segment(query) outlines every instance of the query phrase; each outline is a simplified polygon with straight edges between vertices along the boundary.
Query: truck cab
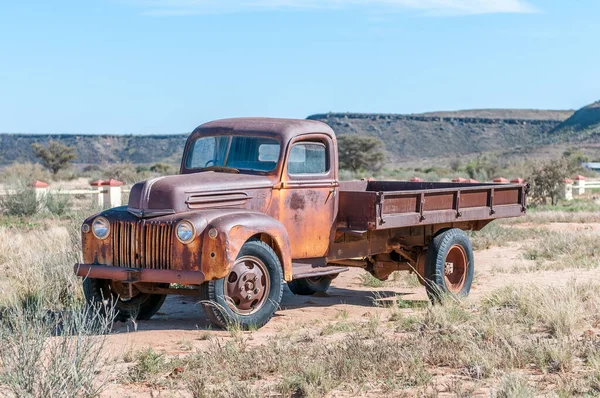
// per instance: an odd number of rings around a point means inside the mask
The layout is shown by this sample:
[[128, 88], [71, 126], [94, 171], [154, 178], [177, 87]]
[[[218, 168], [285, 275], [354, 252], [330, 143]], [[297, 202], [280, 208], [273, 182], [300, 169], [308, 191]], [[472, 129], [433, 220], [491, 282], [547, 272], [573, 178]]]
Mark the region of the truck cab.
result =
[[416, 273], [434, 302], [443, 294], [462, 296], [469, 294], [474, 270], [473, 250], [465, 230], [478, 230], [496, 218], [525, 215], [527, 186], [523, 184], [465, 183], [382, 181], [339, 181], [337, 141], [333, 130], [324, 123], [308, 120], [257, 118], [237, 118], [210, 122], [195, 128], [186, 142], [179, 174], [154, 178], [135, 184], [130, 191], [128, 205], [106, 210], [85, 220], [82, 225], [83, 263], [74, 265], [76, 274], [84, 278], [84, 292], [90, 305], [115, 306], [119, 319], [148, 319], [158, 311], [168, 294], [198, 295], [209, 319], [222, 328], [233, 322], [245, 328], [263, 326], [273, 315], [281, 301], [284, 284], [295, 294], [308, 295], [326, 290], [337, 275], [351, 267], [361, 267], [383, 281], [393, 272], [402, 270]]

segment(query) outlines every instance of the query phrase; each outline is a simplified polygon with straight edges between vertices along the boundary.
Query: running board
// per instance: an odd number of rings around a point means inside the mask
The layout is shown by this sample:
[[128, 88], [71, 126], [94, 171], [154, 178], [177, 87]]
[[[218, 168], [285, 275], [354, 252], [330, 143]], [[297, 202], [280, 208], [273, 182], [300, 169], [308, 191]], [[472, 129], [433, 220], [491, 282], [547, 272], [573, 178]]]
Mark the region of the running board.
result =
[[311, 264], [299, 263], [292, 263], [292, 269], [293, 275], [292, 279], [297, 279], [322, 276], [339, 274], [339, 273], [348, 271], [350, 269], [348, 267], [328, 266], [316, 266]]

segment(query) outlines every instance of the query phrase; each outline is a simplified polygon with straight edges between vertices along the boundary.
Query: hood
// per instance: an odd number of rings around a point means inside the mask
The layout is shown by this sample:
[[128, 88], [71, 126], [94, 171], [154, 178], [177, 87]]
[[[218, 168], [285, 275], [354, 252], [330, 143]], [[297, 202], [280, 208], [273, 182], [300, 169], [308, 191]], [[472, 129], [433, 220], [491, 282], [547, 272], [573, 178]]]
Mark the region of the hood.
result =
[[197, 173], [159, 177], [140, 182], [134, 185], [130, 192], [128, 207], [129, 212], [139, 217], [150, 217], [185, 212], [191, 209], [226, 207], [241, 207], [252, 197], [246, 190], [271, 188], [274, 184], [273, 177], [258, 175], [224, 173], [208, 171]]

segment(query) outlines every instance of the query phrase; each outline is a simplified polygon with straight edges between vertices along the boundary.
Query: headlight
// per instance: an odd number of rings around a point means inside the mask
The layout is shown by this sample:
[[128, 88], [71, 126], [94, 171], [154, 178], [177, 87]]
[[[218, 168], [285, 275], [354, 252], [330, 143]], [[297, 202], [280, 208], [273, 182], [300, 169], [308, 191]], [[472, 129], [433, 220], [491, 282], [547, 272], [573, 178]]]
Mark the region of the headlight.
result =
[[176, 229], [176, 235], [178, 239], [181, 243], [186, 244], [190, 243], [195, 237], [195, 229], [192, 223], [186, 220], [178, 222]]
[[95, 237], [99, 239], [104, 239], [109, 235], [110, 231], [110, 224], [108, 220], [106, 218], [102, 217], [98, 217], [93, 221], [92, 226], [92, 231]]

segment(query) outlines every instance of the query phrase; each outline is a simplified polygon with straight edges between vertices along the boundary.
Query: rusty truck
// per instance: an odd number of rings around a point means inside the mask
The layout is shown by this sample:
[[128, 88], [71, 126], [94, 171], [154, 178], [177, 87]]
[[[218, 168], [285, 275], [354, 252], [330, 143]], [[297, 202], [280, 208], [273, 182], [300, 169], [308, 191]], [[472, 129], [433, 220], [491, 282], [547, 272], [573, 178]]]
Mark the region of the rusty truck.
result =
[[383, 281], [394, 271], [409, 271], [417, 274], [432, 301], [444, 294], [465, 296], [470, 292], [474, 271], [473, 249], [466, 231], [478, 231], [496, 218], [517, 217], [525, 214], [527, 186], [522, 184], [380, 181], [371, 180], [339, 181], [336, 135], [329, 126], [318, 121], [263, 118], [234, 118], [205, 123], [192, 132], [185, 145], [179, 174], [154, 178], [133, 185], [127, 205], [106, 210], [85, 220], [82, 225], [83, 263], [75, 265], [75, 273], [82, 278], [87, 301], [115, 307], [119, 318], [149, 319], [157, 312], [168, 294], [185, 294], [198, 296], [209, 319], [221, 328], [233, 322], [245, 328], [262, 326], [272, 317], [280, 305], [285, 282], [293, 294], [308, 295], [326, 291], [334, 278], [351, 267], [360, 267]]

